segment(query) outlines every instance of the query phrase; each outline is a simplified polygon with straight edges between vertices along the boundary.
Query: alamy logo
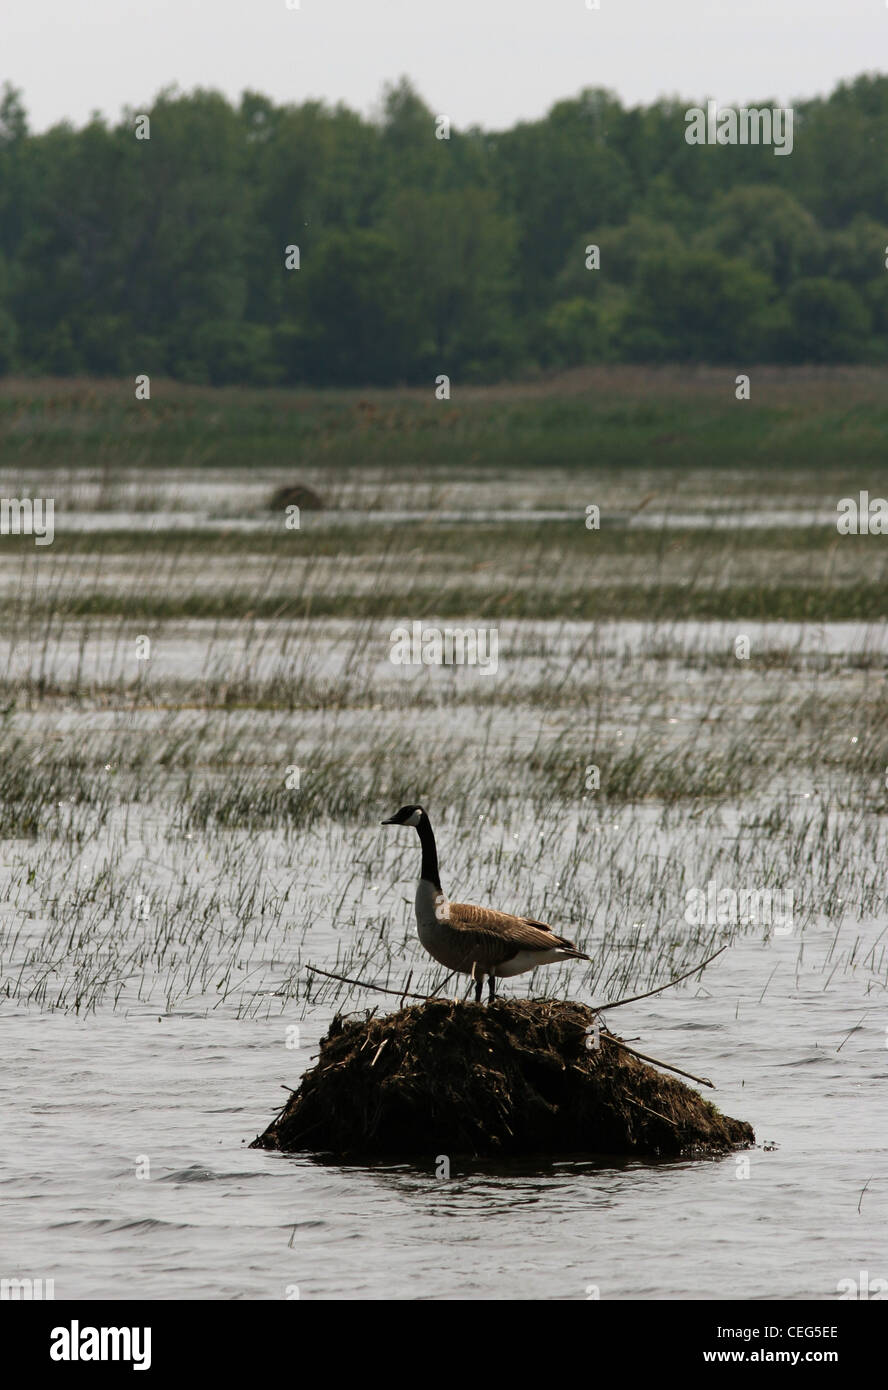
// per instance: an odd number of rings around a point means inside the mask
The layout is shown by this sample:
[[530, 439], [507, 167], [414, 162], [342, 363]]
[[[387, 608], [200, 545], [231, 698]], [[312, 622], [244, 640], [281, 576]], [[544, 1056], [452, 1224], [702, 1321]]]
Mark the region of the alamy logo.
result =
[[10, 1278], [0, 1278], [0, 1301], [37, 1300], [54, 1300], [54, 1279]]
[[705, 111], [700, 107], [691, 108], [685, 112], [685, 140], [690, 145], [773, 145], [775, 156], [792, 154], [793, 145], [793, 108], [720, 108], [715, 100], [709, 100]]
[[715, 880], [709, 880], [705, 888], [689, 888], [686, 893], [685, 921], [690, 925], [718, 926], [747, 924], [773, 927], [774, 936], [790, 935], [793, 928], [793, 890], [743, 889], [719, 888]]
[[28, 498], [0, 498], [0, 535], [34, 535], [36, 545], [51, 545], [54, 538], [54, 499]]
[[496, 628], [451, 628], [424, 627], [420, 621], [414, 621], [410, 630], [405, 627], [395, 628], [390, 635], [391, 650], [388, 657], [392, 663], [410, 665], [476, 665], [484, 672], [495, 673], [497, 669], [498, 633]]
[[850, 497], [840, 499], [837, 505], [837, 529], [839, 534], [888, 535], [888, 500], [878, 497], [870, 499], [868, 491], [861, 491], [857, 499]]
[[867, 1270], [860, 1270], [859, 1281], [852, 1278], [844, 1278], [839, 1280], [835, 1289], [840, 1296], [840, 1301], [846, 1300], [881, 1301], [888, 1299], [888, 1280], [882, 1277], [871, 1277]]
[[151, 1327], [80, 1327], [79, 1321], [73, 1319], [68, 1327], [58, 1326], [51, 1330], [50, 1358], [55, 1361], [131, 1361], [133, 1371], [148, 1370], [151, 1365]]

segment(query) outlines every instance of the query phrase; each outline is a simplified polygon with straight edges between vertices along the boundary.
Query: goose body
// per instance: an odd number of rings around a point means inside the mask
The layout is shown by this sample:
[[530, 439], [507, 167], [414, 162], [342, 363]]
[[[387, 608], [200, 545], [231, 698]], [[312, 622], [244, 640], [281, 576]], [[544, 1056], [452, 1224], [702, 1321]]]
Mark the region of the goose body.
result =
[[566, 959], [590, 959], [570, 942], [556, 935], [549, 925], [532, 918], [517, 916], [474, 905], [450, 902], [441, 888], [435, 839], [428, 817], [421, 806], [405, 806], [382, 824], [412, 826], [418, 831], [422, 849], [422, 864], [415, 902], [418, 935], [422, 945], [434, 959], [452, 971], [469, 974], [476, 983], [475, 999], [480, 1001], [484, 977], [488, 978], [489, 998], [495, 998], [495, 980], [523, 973], [542, 965]]

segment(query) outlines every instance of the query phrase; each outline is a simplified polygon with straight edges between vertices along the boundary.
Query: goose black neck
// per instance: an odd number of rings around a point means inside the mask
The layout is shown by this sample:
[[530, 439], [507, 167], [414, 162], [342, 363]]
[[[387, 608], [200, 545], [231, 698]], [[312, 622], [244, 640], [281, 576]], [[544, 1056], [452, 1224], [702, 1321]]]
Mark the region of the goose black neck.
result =
[[430, 821], [424, 813], [417, 826], [422, 848], [421, 878], [433, 884], [437, 891], [441, 892], [436, 844]]

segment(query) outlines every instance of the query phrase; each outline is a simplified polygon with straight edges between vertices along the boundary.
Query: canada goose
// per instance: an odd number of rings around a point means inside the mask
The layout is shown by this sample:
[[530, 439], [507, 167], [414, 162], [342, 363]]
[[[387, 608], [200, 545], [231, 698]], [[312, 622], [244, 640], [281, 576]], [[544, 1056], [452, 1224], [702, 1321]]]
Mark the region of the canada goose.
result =
[[411, 826], [418, 831], [422, 849], [421, 872], [415, 900], [415, 910], [420, 941], [431, 956], [450, 970], [470, 974], [476, 984], [475, 1001], [480, 1002], [484, 975], [488, 977], [490, 1002], [495, 998], [495, 979], [523, 973], [541, 965], [567, 959], [591, 959], [570, 942], [554, 934], [549, 925], [531, 918], [515, 916], [475, 905], [449, 902], [441, 889], [436, 844], [429, 818], [421, 805], [407, 805], [381, 824]]

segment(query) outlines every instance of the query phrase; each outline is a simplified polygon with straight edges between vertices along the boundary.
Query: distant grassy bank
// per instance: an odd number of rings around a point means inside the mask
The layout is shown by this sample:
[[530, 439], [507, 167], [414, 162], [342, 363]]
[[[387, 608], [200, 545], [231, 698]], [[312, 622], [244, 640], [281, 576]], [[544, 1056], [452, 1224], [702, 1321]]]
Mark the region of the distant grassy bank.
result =
[[[55, 541], [39, 548], [30, 536], [0, 536], [0, 598], [6, 635], [53, 617], [133, 620], [350, 618], [398, 622], [409, 616], [490, 623], [506, 618], [563, 619], [879, 620], [888, 617], [888, 536], [839, 534], [835, 524], [837, 500], [862, 490], [888, 497], [888, 370], [752, 369], [752, 400], [737, 402], [730, 372], [603, 368], [489, 389], [456, 387], [451, 402], [437, 402], [432, 391], [352, 392], [225, 390], [154, 383], [150, 402], [135, 401], [131, 382], [5, 380], [0, 386], [0, 496], [39, 495], [44, 483], [55, 504]], [[284, 511], [268, 511], [269, 495], [282, 480], [308, 483], [323, 495], [325, 514], [303, 511], [300, 529], [286, 529]], [[600, 507], [600, 529], [586, 529], [588, 504]]]
[[[736, 370], [617, 367], [585, 368], [542, 379], [487, 388], [465, 387], [454, 380], [450, 401], [437, 401], [431, 380], [427, 390], [338, 391], [188, 387], [161, 380], [153, 381], [150, 401], [136, 401], [132, 381], [0, 379], [0, 457], [5, 472], [17, 468], [96, 468], [109, 471], [171, 468], [359, 468], [364, 464], [477, 469], [484, 466], [571, 467], [764, 468], [884, 470], [888, 425], [888, 368], [757, 368], [738, 363]], [[751, 377], [751, 400], [736, 400], [734, 379], [740, 371]]]

